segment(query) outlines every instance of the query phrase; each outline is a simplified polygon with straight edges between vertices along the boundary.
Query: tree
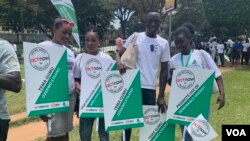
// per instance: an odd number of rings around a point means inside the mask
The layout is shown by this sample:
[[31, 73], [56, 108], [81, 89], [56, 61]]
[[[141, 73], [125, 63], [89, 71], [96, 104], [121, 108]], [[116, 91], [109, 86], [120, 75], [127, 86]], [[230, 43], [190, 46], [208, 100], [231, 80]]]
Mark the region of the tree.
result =
[[250, 9], [249, 4], [250, 6], [250, 1], [248, 0], [236, 0], [238, 1], [232, 0], [225, 0], [221, 1], [217, 0], [203, 0], [204, 7], [205, 9], [205, 13], [207, 17], [208, 21], [213, 28], [215, 33], [215, 34], [219, 34], [219, 36], [234, 36], [234, 37], [239, 35], [249, 33], [250, 29], [249, 18], [250, 20]]
[[133, 2], [130, 1], [132, 0], [111, 0], [113, 1], [109, 1], [112, 7], [113, 10], [114, 8], [114, 14], [117, 19], [119, 19], [121, 27], [121, 31], [123, 36], [126, 36], [126, 24], [129, 20], [129, 19], [133, 13], [134, 12], [133, 7]]

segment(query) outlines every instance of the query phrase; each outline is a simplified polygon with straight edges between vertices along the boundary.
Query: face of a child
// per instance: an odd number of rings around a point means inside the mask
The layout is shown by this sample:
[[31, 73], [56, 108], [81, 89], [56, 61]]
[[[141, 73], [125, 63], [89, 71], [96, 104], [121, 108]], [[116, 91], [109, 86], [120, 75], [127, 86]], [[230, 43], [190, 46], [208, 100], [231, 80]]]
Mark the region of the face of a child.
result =
[[55, 29], [54, 30], [54, 35], [53, 40], [57, 43], [63, 45], [64, 45], [70, 40], [72, 33], [72, 27], [65, 25], [62, 24], [59, 28]]
[[92, 54], [96, 54], [98, 52], [100, 43], [100, 40], [96, 32], [87, 32], [85, 38], [85, 45], [87, 49], [88, 53]]
[[182, 32], [181, 34], [179, 34], [175, 37], [174, 41], [176, 45], [176, 47], [182, 54], [186, 54], [190, 52], [189, 51], [191, 46], [191, 40], [186, 37], [185, 36]]

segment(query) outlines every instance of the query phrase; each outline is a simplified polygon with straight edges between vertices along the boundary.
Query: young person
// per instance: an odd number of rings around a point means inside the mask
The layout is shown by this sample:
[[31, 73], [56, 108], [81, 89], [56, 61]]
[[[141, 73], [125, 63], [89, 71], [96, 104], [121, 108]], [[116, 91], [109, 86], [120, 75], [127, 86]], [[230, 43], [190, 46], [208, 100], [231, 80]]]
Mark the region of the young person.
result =
[[72, 35], [72, 28], [74, 27], [74, 23], [62, 18], [57, 18], [54, 20], [53, 29], [53, 37], [51, 41], [44, 41], [39, 44], [57, 48], [63, 48], [67, 49], [68, 74], [69, 100], [70, 104], [69, 107], [70, 107], [68, 112], [63, 112], [54, 114], [52, 117], [48, 116], [45, 115], [41, 116], [42, 120], [47, 123], [49, 118], [53, 118], [54, 121], [52, 122], [51, 127], [51, 131], [48, 130], [46, 141], [59, 141], [57, 140], [64, 141], [69, 141], [69, 137], [68, 133], [73, 130], [73, 118], [76, 99], [75, 86], [73, 72], [73, 67], [75, 59], [75, 57], [73, 51], [67, 48], [65, 45], [68, 42]]
[[[103, 36], [103, 33], [101, 27], [99, 27], [91, 26], [87, 28], [87, 31], [85, 35], [85, 44], [87, 51], [86, 53], [92, 55], [98, 56], [98, 57], [112, 60], [112, 58], [107, 54], [99, 51], [99, 47]], [[92, 130], [95, 118], [80, 118], [80, 131], [79, 129], [81, 141], [91, 141], [91, 138]], [[82, 67], [80, 62], [82, 57], [82, 54], [79, 54], [76, 58], [75, 64], [74, 68], [75, 68], [74, 74], [75, 78], [75, 82], [76, 90], [77, 93], [80, 97], [81, 85], [81, 81], [85, 81], [83, 80], [81, 80], [81, 72], [85, 70], [81, 69], [85, 67], [83, 65]], [[109, 141], [109, 133], [107, 132], [105, 132], [104, 119], [105, 118], [99, 118], [99, 131], [98, 129], [99, 137], [100, 141]]]
[[7, 110], [7, 104], [6, 102], [7, 100], [5, 96], [5, 92], [6, 90], [11, 91], [17, 93], [21, 90], [22, 84], [20, 72], [20, 66], [18, 61], [17, 56], [11, 44], [7, 41], [0, 38], [0, 141], [6, 141], [9, 127], [10, 118], [9, 114]]
[[[136, 67], [139, 69], [140, 73], [142, 96], [142, 105], [158, 105], [160, 111], [165, 113], [166, 103], [164, 97], [164, 93], [166, 85], [167, 77], [168, 62], [170, 58], [170, 54], [169, 45], [168, 41], [157, 34], [161, 23], [160, 14], [158, 11], [153, 10], [148, 12], [145, 19], [146, 23], [146, 31], [138, 33], [138, 36], [136, 42], [138, 48], [138, 52], [136, 62]], [[134, 35], [131, 35], [126, 41], [123, 48], [119, 52], [117, 55], [117, 63], [122, 74], [126, 71], [126, 66], [120, 62], [120, 58], [132, 40]], [[159, 94], [156, 101], [156, 91], [157, 85], [158, 69], [160, 65], [159, 90]], [[131, 129], [125, 130], [125, 135], [126, 141], [130, 140], [131, 133]]]
[[[206, 51], [200, 50], [192, 49], [192, 35], [187, 27], [181, 26], [174, 33], [174, 41], [176, 45], [177, 49], [181, 52], [172, 57], [169, 62], [170, 66], [170, 74], [172, 75], [173, 70], [178, 67], [201, 68], [199, 69], [209, 69], [215, 71], [215, 75], [219, 90], [219, 95], [217, 99], [218, 109], [220, 109], [224, 106], [225, 102], [225, 96], [223, 82], [222, 75], [215, 63], [211, 57]], [[185, 127], [181, 126], [182, 132], [186, 134], [183, 134], [184, 141], [191, 141], [192, 139], [190, 135], [186, 132], [183, 132]], [[202, 57], [200, 51], [202, 51], [205, 59], [202, 59]], [[207, 62], [202, 62], [202, 60], [204, 60]], [[171, 76], [169, 80], [168, 82], [170, 82], [171, 78]], [[204, 65], [207, 64], [208, 66]]]

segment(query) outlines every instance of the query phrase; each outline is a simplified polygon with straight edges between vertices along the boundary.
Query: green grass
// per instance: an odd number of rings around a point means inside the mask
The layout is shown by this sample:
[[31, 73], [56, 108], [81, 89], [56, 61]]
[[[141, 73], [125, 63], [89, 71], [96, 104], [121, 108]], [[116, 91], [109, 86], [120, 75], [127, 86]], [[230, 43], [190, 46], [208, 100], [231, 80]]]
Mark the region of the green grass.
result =
[[26, 118], [11, 122], [10, 123], [10, 128], [18, 127], [23, 125], [26, 124], [30, 123], [31, 122], [41, 121], [42, 120], [38, 117], [32, 117], [30, 118]]
[[[212, 141], [221, 141], [221, 126], [224, 124], [249, 124], [250, 122], [249, 113], [250, 115], [250, 106], [249, 101], [250, 97], [249, 93], [250, 89], [250, 82], [249, 84], [250, 76], [250, 67], [242, 67], [244, 68], [239, 68], [233, 71], [223, 73], [224, 84], [226, 97], [226, 104], [221, 110], [217, 110], [216, 104], [215, 104], [218, 94], [212, 95], [211, 107], [212, 111], [210, 121], [211, 126], [215, 129], [219, 136]], [[18, 94], [7, 92], [8, 109], [11, 114], [19, 113], [25, 111], [25, 86], [23, 83], [23, 90]], [[70, 131], [70, 141], [79, 141], [79, 128], [77, 125], [71, 133]], [[121, 131], [114, 131], [110, 133], [110, 141], [119, 141], [121, 138]], [[132, 137], [131, 141], [138, 141], [139, 129], [133, 129], [132, 133]], [[20, 120], [12, 126], [19, 126], [28, 122], [32, 122], [32, 120]], [[95, 126], [93, 127], [92, 140], [94, 141], [98, 140], [98, 134], [95, 130]], [[181, 138], [179, 126], [177, 126], [176, 131], [176, 141], [181, 141]], [[36, 140], [44, 140], [44, 138], [40, 138]], [[22, 72], [22, 76], [24, 79], [23, 71]], [[168, 95], [166, 95], [166, 99], [168, 99]], [[22, 70], [23, 70], [23, 65], [21, 65]]]

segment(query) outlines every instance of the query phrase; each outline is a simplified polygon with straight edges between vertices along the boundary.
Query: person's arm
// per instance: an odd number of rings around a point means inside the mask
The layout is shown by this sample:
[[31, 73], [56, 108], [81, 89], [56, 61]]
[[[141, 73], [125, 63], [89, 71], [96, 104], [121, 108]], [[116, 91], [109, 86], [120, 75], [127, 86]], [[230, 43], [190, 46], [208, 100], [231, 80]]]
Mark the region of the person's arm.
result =
[[218, 76], [220, 77], [216, 78], [216, 80], [219, 90], [219, 95], [217, 99], [217, 102], [216, 102], [218, 105], [218, 109], [222, 109], [220, 108], [224, 107], [225, 103], [225, 97], [224, 86], [222, 76]]
[[157, 99], [158, 111], [162, 113], [164, 113], [166, 109], [166, 102], [164, 98], [164, 95], [167, 82], [168, 73], [167, 69], [168, 71], [168, 62], [162, 62], [161, 65], [160, 75], [159, 88], [159, 94]]
[[21, 76], [19, 71], [13, 71], [15, 72], [11, 72], [6, 74], [0, 74], [0, 88], [14, 92], [18, 93], [21, 89], [22, 85]]
[[81, 79], [79, 78], [75, 78], [75, 90], [78, 96], [80, 96], [81, 86]]
[[126, 66], [122, 63], [121, 62], [121, 57], [124, 52], [125, 52], [126, 48], [122, 47], [119, 51], [116, 52], [116, 58], [117, 66], [121, 74], [125, 73], [126, 71]]

